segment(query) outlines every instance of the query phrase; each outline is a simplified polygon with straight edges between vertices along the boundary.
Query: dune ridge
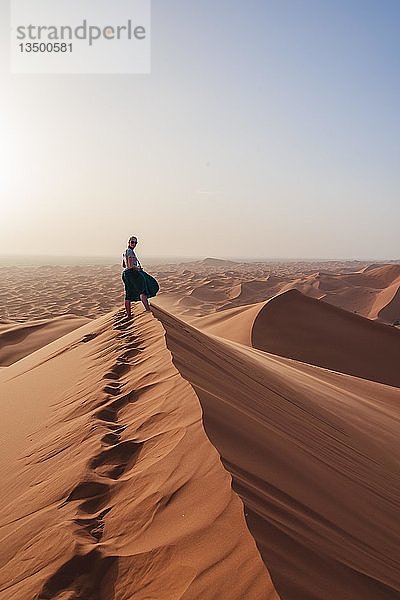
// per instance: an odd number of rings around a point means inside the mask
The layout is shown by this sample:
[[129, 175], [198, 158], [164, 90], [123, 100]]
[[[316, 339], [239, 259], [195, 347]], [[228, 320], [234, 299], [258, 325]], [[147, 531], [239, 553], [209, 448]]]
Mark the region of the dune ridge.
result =
[[158, 307], [155, 312], [165, 327], [167, 344], [177, 368], [193, 386], [202, 404], [205, 430], [233, 477], [234, 487], [245, 503], [247, 523], [267, 564], [279, 594], [287, 600], [308, 600], [312, 598], [327, 600], [396, 600], [400, 592], [400, 560], [398, 552], [399, 529], [398, 520], [400, 483], [399, 470], [400, 456], [398, 442], [400, 390], [392, 387], [297, 362], [206, 334]]
[[265, 302], [247, 305], [231, 308], [216, 312], [209, 315], [195, 318], [185, 319], [189, 323], [199, 329], [209, 334], [214, 335], [249, 346], [252, 346], [252, 330], [257, 316], [266, 304]]
[[276, 296], [265, 302], [220, 311], [207, 316], [186, 320], [195, 327], [207, 333], [277, 355], [389, 385], [400, 387], [400, 373], [395, 357], [400, 355], [400, 332], [397, 328], [374, 321], [305, 295], [295, 289], [291, 289]]
[[[56, 341], [5, 369], [1, 376], [3, 409], [8, 429], [20, 419], [23, 432], [17, 443], [11, 435], [7, 442], [7, 457], [2, 455], [2, 469], [12, 466], [7, 489], [1, 500], [0, 534], [2, 549], [0, 568], [0, 595], [1, 599], [42, 600], [71, 598], [86, 600], [137, 598], [142, 599], [254, 598], [279, 600], [244, 520], [242, 503], [231, 488], [229, 475], [222, 467], [217, 453], [203, 432], [200, 406], [192, 389], [172, 364], [165, 342], [163, 329], [157, 320], [135, 307], [133, 323], [125, 321], [119, 314], [107, 315]], [[31, 414], [36, 408], [42, 412], [33, 432]], [[21, 405], [15, 409], [15, 398]], [[43, 393], [48, 401], [43, 406]]]

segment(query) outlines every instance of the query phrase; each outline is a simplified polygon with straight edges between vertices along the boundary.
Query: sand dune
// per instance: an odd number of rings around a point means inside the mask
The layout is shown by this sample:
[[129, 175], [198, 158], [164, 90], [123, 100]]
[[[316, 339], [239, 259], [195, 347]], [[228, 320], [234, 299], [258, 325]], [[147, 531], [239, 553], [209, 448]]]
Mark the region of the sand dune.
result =
[[[3, 268], [0, 284], [2, 364], [27, 356], [0, 370], [2, 421], [0, 441], [2, 475], [6, 485], [0, 501], [0, 600], [35, 600], [218, 599], [231, 600], [281, 598], [287, 600], [394, 600], [400, 596], [398, 519], [400, 482], [399, 471], [399, 329], [375, 321], [395, 322], [399, 315], [399, 265], [344, 263], [234, 263], [210, 259], [179, 265], [159, 265], [150, 270], [162, 283], [154, 313], [163, 325], [136, 305], [133, 323], [126, 325], [117, 312], [96, 319], [48, 344], [49, 340], [82, 323], [81, 316], [92, 319], [121, 303], [120, 266]], [[187, 381], [193, 385], [204, 411], [204, 424], [197, 397]], [[203, 423], [214, 448], [204, 435]]]
[[[369, 318], [392, 324], [400, 320], [400, 264], [376, 265], [352, 272], [343, 266], [342, 270], [325, 271], [318, 269], [306, 269], [298, 273], [295, 268], [270, 267], [250, 264], [237, 264], [231, 272], [226, 268], [215, 266], [213, 270], [205, 265], [192, 263], [189, 270], [180, 272], [177, 265], [175, 276], [170, 273], [161, 287], [170, 298], [165, 300], [165, 305], [177, 314], [187, 317], [197, 317], [231, 308], [265, 301], [280, 293], [295, 289], [310, 297], [323, 300], [328, 303]], [[164, 278], [161, 270], [159, 276]]]
[[[158, 301], [175, 313], [189, 318], [202, 316], [231, 308], [265, 301], [280, 293], [293, 289], [369, 318], [392, 324], [400, 321], [400, 264], [370, 265], [356, 261], [308, 261], [245, 263], [210, 258], [205, 260], [163, 265], [150, 265], [150, 270], [160, 282], [161, 289]], [[120, 264], [112, 265], [0, 266], [0, 320], [26, 321], [70, 314], [95, 318], [121, 305], [123, 299]]]
[[255, 304], [242, 306], [228, 309], [211, 314], [207, 316], [194, 318], [186, 319], [189, 323], [203, 331], [217, 336], [249, 346], [252, 346], [252, 333], [254, 322], [266, 303], [264, 302]]
[[232, 474], [235, 488], [245, 503], [247, 520], [281, 597], [290, 600], [308, 600], [312, 598], [323, 600], [396, 600], [400, 593], [400, 560], [398, 549], [400, 533], [398, 522], [400, 481], [399, 472], [400, 457], [398, 441], [400, 390], [395, 388], [310, 366], [207, 335], [158, 308], [156, 312], [167, 331], [167, 344], [173, 355], [174, 363], [186, 379], [192, 383], [202, 403], [206, 431]]
[[238, 261], [235, 261], [223, 259], [209, 257], [198, 262], [202, 265], [208, 266], [229, 267], [239, 264]]
[[400, 387], [400, 373], [397, 357], [400, 357], [400, 332], [395, 328], [374, 322], [331, 305], [306, 296], [295, 290], [291, 290], [268, 301], [258, 313], [254, 321], [251, 334], [252, 347], [311, 364], [394, 386]]
[[0, 266], [0, 318], [18, 322], [62, 316], [69, 314], [91, 318], [96, 318], [120, 305], [122, 300], [121, 271], [120, 266], [100, 265], [24, 265]]
[[[318, 290], [322, 293], [319, 297], [332, 304], [372, 319], [378, 319], [391, 324], [400, 318], [400, 302], [398, 296], [400, 285], [400, 265], [396, 264], [388, 265], [371, 265], [360, 272], [334, 275], [330, 274], [319, 274], [315, 276]], [[391, 303], [391, 309], [386, 309]]]
[[78, 317], [74, 315], [67, 315], [60, 317], [56, 317], [52, 319], [45, 319], [20, 323], [11, 323], [0, 325], [0, 366], [6, 366], [10, 365], [54, 340], [59, 338], [69, 332], [80, 327], [90, 320], [85, 317]]
[[400, 323], [400, 288], [397, 284], [386, 289], [388, 290], [384, 292], [383, 291], [380, 297], [381, 302], [377, 312], [377, 318], [384, 322], [393, 324], [399, 327]]
[[0, 570], [0, 596], [2, 600], [63, 599], [101, 600], [148, 599], [279, 599], [244, 520], [242, 503], [231, 488], [229, 476], [203, 431], [200, 406], [192, 389], [175, 368], [165, 344], [163, 328], [155, 318], [136, 307], [133, 323], [127, 324], [117, 314], [100, 318], [50, 344], [1, 372], [2, 400], [1, 470], [8, 484], [1, 498], [0, 525], [1, 549]]
[[231, 298], [232, 301], [227, 305], [219, 307], [219, 310], [224, 310], [229, 307], [240, 306], [259, 302], [276, 294], [285, 286], [285, 280], [280, 277], [270, 275], [264, 279], [251, 279], [244, 281], [237, 285], [237, 294]]
[[400, 265], [395, 263], [391, 264], [381, 264], [371, 264], [362, 269], [361, 272], [368, 275], [379, 287], [384, 287], [389, 285], [395, 281], [399, 280], [400, 276]]
[[266, 302], [226, 310], [203, 317], [189, 319], [190, 323], [204, 332], [278, 355], [386, 384], [400, 387], [400, 371], [396, 359], [400, 354], [400, 331], [396, 328], [381, 324], [304, 295], [296, 290], [290, 290], [279, 295]]

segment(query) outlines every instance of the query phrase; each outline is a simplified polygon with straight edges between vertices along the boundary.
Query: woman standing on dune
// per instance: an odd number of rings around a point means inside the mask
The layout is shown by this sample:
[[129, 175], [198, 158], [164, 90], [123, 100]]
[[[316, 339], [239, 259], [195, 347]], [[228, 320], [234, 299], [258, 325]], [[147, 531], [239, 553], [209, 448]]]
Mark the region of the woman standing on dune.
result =
[[136, 236], [131, 236], [128, 241], [128, 246], [123, 255], [123, 260], [122, 264], [124, 268], [122, 275], [125, 288], [125, 309], [128, 318], [131, 318], [131, 302], [135, 302], [141, 299], [146, 311], [151, 311], [148, 298], [155, 295], [158, 291], [158, 285], [155, 279], [143, 271], [142, 267], [135, 253], [135, 249], [138, 241]]

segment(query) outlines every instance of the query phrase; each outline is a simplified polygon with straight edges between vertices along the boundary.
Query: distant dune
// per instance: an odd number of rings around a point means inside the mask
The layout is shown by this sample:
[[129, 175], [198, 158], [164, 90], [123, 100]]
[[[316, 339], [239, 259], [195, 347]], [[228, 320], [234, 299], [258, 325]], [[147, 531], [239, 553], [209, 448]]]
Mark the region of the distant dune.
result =
[[214, 258], [208, 257], [199, 262], [203, 264], [204, 265], [221, 267], [231, 267], [231, 266], [239, 264], [238, 261]]
[[[366, 317], [391, 324], [400, 322], [400, 264], [361, 265], [358, 261], [320, 261], [300, 261], [257, 263], [238, 262], [215, 258], [207, 258], [203, 260], [173, 264], [148, 265], [151, 272], [160, 281], [160, 292], [156, 300], [179, 315], [189, 318], [202, 316], [232, 308], [262, 302], [291, 289], [296, 289], [304, 294]], [[27, 321], [71, 314], [91, 318], [95, 318], [121, 305], [123, 298], [120, 264], [114, 265], [68, 265], [0, 266], [0, 320], [18, 321], [22, 318]]]
[[[399, 298], [400, 280], [400, 265], [396, 264], [388, 265], [372, 265], [359, 272], [342, 274], [318, 273], [310, 277], [307, 286], [302, 282], [296, 283], [295, 288], [313, 297], [319, 297], [329, 303], [372, 319], [379, 319], [390, 324], [400, 318], [400, 302]], [[309, 293], [312, 287], [313, 292]]]
[[206, 265], [204, 262], [188, 265], [184, 271], [169, 271], [162, 288], [163, 293], [170, 297], [162, 300], [174, 312], [187, 318], [197, 317], [232, 308], [265, 301], [281, 293], [295, 289], [312, 298], [323, 300], [328, 303], [369, 318], [391, 324], [400, 322], [400, 264], [372, 265], [356, 272], [350, 272], [344, 267], [342, 272], [315, 270], [298, 273], [295, 265], [281, 266], [274, 271], [256, 264], [237, 264], [230, 267], [222, 265]]

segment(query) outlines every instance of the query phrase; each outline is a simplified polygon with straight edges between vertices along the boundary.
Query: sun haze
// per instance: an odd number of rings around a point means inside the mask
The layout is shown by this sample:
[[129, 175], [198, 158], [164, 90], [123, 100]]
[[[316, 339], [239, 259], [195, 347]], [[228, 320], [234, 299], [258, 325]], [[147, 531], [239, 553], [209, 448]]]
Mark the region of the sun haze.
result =
[[[148, 256], [297, 257], [325, 257], [390, 259], [398, 257], [400, 123], [398, 118], [400, 45], [398, 31], [400, 8], [399, 2], [303, 2], [275, 1], [250, 3], [228, 2], [183, 3], [174, 1], [152, 7], [152, 66], [151, 75], [10, 75], [6, 50], [1, 61], [1, 187], [0, 254], [87, 255], [119, 255], [129, 235], [138, 234], [141, 252]], [[7, 41], [8, 13], [2, 8], [3, 46]]]

